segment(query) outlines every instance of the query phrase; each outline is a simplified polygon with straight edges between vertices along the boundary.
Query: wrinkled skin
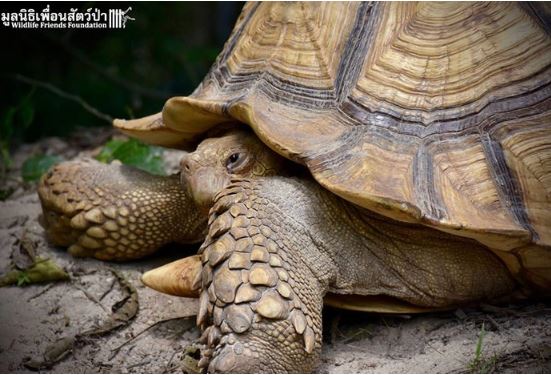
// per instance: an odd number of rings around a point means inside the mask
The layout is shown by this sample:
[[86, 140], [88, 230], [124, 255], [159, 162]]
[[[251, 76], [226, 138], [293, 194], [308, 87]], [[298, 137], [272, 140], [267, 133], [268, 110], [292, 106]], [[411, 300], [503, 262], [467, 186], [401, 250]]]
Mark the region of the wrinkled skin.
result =
[[[200, 218], [183, 229], [184, 237], [196, 237], [198, 223], [206, 220], [208, 208], [208, 233], [199, 251], [201, 256], [187, 263], [200, 263], [189, 279], [200, 280], [192, 286], [201, 294], [197, 322], [203, 331], [201, 341], [204, 345], [199, 365], [211, 372], [309, 372], [315, 369], [321, 349], [323, 297], [328, 293], [364, 295], [366, 299], [384, 297], [390, 312], [397, 307], [418, 311], [449, 308], [484, 300], [491, 300], [511, 293], [518, 287], [506, 267], [491, 251], [474, 241], [453, 236], [430, 228], [395, 222], [359, 208], [331, 194], [307, 177], [285, 177], [280, 175], [287, 170], [281, 159], [249, 133], [231, 131], [225, 135], [204, 141], [182, 161], [181, 180], [184, 186], [177, 195], [180, 202], [188, 202], [188, 217]], [[146, 197], [128, 205], [133, 212], [138, 212], [143, 205], [160, 205], [147, 197], [159, 190], [139, 187], [137, 196]], [[106, 219], [102, 224], [100, 215], [83, 214], [86, 220], [105, 226], [110, 217], [100, 202], [96, 207]], [[79, 191], [95, 190], [102, 180], [86, 180], [87, 186], [64, 187]], [[52, 207], [52, 199], [42, 191], [43, 206]], [[42, 185], [61, 174], [55, 170]], [[134, 181], [126, 181], [129, 192]], [[51, 222], [60, 223], [59, 216]], [[104, 190], [103, 199], [110, 195]]]

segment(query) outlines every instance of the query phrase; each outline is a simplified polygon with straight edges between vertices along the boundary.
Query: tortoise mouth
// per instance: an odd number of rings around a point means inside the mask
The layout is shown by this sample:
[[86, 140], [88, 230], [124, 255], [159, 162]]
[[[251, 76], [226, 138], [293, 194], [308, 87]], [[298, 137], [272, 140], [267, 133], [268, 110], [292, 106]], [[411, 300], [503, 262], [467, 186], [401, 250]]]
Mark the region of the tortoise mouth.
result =
[[181, 171], [180, 176], [180, 180], [183, 188], [187, 190], [188, 194], [193, 200], [196, 205], [202, 212], [207, 213], [213, 205], [215, 196], [227, 186], [229, 182], [229, 177], [218, 171], [212, 166], [199, 166], [201, 167], [184, 166]]

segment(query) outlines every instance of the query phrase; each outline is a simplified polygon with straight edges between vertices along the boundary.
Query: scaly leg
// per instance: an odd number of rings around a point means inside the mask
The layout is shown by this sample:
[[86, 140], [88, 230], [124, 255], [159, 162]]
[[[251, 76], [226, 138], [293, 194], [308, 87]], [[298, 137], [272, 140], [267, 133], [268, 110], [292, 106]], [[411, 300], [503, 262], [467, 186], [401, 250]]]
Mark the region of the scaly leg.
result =
[[182, 186], [177, 176], [164, 177], [152, 175], [134, 168], [118, 164], [106, 165], [90, 159], [61, 163], [53, 168], [41, 179], [38, 190], [43, 209], [41, 223], [45, 228], [47, 237], [54, 245], [69, 246], [69, 252], [76, 256], [91, 256], [105, 260], [120, 260], [135, 259], [151, 253], [163, 245], [172, 242], [182, 242], [189, 243], [198, 242], [204, 238], [206, 230], [206, 214], [199, 211]]
[[253, 373], [258, 372], [311, 372], [315, 367], [320, 353], [322, 336], [321, 310], [325, 293], [360, 294], [367, 296], [386, 296], [410, 305], [431, 308], [444, 308], [499, 296], [511, 292], [515, 285], [506, 268], [489, 250], [471, 240], [465, 240], [428, 228], [397, 223], [369, 214], [327, 192], [312, 181], [273, 177], [250, 181], [237, 179], [217, 197], [209, 219], [209, 233], [200, 250], [203, 269], [198, 323], [203, 330], [202, 341], [205, 345], [199, 365], [211, 372]]

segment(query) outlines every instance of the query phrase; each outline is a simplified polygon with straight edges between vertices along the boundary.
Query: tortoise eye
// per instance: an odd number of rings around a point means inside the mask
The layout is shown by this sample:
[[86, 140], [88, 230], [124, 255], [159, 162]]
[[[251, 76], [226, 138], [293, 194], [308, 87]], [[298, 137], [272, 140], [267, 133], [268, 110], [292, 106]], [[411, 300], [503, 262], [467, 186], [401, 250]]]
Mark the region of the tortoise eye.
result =
[[228, 158], [226, 162], [226, 168], [227, 168], [229, 172], [233, 172], [240, 167], [244, 159], [242, 154], [240, 153], [232, 153]]
[[235, 153], [231, 155], [228, 160], [228, 164], [232, 164], [238, 161], [238, 160], [240, 156], [240, 154], [239, 153]]

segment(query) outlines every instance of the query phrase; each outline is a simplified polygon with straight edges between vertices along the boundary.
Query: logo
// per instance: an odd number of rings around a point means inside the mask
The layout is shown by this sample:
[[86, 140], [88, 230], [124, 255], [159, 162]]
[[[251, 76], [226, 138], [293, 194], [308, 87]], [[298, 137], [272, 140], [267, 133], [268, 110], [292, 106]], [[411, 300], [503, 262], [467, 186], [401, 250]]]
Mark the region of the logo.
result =
[[4, 13], [1, 14], [1, 21], [3, 26], [18, 29], [121, 29], [125, 29], [127, 21], [136, 19], [129, 16], [129, 12], [133, 10], [130, 6], [126, 10], [120, 9], [110, 9], [106, 12], [96, 8], [90, 8], [85, 11], [80, 11], [76, 8], [70, 8], [70, 12], [58, 12], [50, 11], [49, 3], [41, 12], [36, 11], [32, 8], [28, 9], [22, 9], [18, 12]]

